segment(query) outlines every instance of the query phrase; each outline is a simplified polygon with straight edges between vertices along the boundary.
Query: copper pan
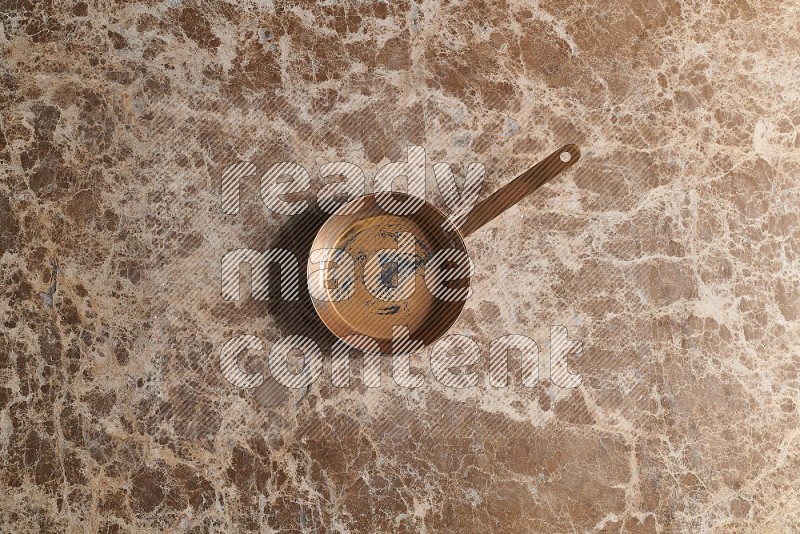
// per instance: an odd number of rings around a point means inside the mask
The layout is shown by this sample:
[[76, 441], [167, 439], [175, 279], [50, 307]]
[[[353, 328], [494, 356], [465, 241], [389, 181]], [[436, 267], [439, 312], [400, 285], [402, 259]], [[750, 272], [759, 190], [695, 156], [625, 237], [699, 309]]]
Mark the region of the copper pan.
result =
[[[332, 333], [353, 347], [386, 353], [398, 350], [391, 341], [403, 326], [409, 338], [425, 346], [432, 344], [446, 333], [463, 310], [469, 289], [468, 257], [464, 239], [576, 162], [580, 156], [579, 147], [569, 144], [560, 148], [477, 205], [457, 228], [438, 208], [421, 199], [400, 193], [382, 193], [363, 196], [341, 206], [320, 228], [312, 245], [308, 266], [308, 279], [313, 305], [321, 320]], [[444, 269], [464, 276], [437, 285], [433, 268]], [[445, 261], [431, 260], [437, 257]]]

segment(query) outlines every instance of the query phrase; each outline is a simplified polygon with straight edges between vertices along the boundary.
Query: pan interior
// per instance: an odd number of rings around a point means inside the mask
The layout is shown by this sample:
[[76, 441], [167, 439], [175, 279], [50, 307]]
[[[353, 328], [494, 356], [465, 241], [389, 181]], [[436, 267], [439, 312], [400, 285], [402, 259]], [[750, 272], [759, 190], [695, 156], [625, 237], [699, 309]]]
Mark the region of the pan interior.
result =
[[[361, 198], [362, 208], [354, 214], [335, 215], [324, 224], [312, 248], [330, 248], [346, 252], [355, 262], [354, 288], [351, 297], [335, 301], [328, 291], [329, 300], [314, 300], [314, 305], [325, 324], [339, 337], [360, 334], [374, 339], [385, 353], [390, 350], [393, 330], [397, 327], [407, 327], [411, 338], [428, 345], [443, 335], [455, 321], [463, 308], [465, 301], [450, 301], [438, 298], [432, 294], [425, 280], [429, 260], [438, 252], [445, 249], [455, 249], [466, 252], [462, 238], [444, 214], [431, 205], [426, 203], [410, 215], [396, 215], [383, 211], [374, 200], [373, 195]], [[469, 279], [459, 282], [452, 282], [449, 287], [461, 287], [469, 283]]]

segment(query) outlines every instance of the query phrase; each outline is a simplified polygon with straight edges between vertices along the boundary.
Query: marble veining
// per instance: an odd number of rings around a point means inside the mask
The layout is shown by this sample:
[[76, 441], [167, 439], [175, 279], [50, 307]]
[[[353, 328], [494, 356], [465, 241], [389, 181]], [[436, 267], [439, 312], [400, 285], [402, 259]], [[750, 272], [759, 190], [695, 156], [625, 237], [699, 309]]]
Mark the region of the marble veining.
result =
[[[0, 40], [0, 530], [19, 532], [788, 532], [800, 530], [800, 268], [800, 87], [800, 9], [796, 3], [738, 0], [709, 3], [670, 0], [301, 2], [67, 1], [2, 1]], [[226, 215], [219, 200], [224, 168], [248, 160], [261, 172], [274, 162], [295, 161], [310, 172], [309, 203], [323, 184], [319, 169], [325, 162], [352, 161], [371, 181], [380, 167], [405, 156], [408, 145], [425, 147], [430, 201], [446, 209], [430, 165], [446, 161], [460, 177], [473, 162], [488, 170], [481, 199], [565, 142], [581, 145], [583, 156], [575, 167], [469, 238], [474, 293], [451, 332], [471, 337], [483, 349], [482, 376], [491, 340], [509, 333], [529, 336], [547, 354], [551, 325], [563, 325], [584, 350], [568, 362], [583, 378], [579, 388], [563, 389], [544, 377], [535, 388], [522, 387], [513, 357], [510, 386], [449, 389], [432, 378], [424, 356], [413, 361], [426, 383], [415, 390], [395, 385], [386, 366], [379, 389], [364, 386], [355, 361], [351, 388], [334, 387], [327, 372], [308, 391], [288, 390], [269, 380], [249, 391], [228, 384], [219, 370], [219, 350], [232, 335], [257, 335], [267, 347], [281, 336], [298, 334], [328, 340], [304, 303], [222, 299], [219, 261], [229, 249], [281, 246], [301, 255], [319, 213], [311, 209], [298, 219], [267, 211], [259, 196], [258, 175], [242, 178], [239, 213]], [[255, 351], [242, 362], [246, 369], [265, 369], [264, 353]]]

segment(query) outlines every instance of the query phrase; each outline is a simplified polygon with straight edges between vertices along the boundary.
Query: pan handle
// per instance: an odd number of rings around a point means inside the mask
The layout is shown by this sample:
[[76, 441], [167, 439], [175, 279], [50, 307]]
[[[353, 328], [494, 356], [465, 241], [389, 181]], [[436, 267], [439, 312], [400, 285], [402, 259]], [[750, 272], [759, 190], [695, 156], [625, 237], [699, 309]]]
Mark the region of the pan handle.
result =
[[573, 165], [580, 157], [580, 151], [577, 145], [567, 144], [557, 150], [484, 200], [478, 203], [468, 215], [459, 229], [461, 234], [465, 238], [514, 205], [545, 183]]

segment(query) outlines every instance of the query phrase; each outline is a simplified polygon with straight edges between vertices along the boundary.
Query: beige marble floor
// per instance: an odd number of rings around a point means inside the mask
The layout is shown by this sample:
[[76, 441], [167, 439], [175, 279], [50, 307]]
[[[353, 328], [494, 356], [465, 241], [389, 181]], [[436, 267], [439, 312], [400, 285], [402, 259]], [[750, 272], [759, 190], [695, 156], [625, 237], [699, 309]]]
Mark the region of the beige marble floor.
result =
[[[796, 1], [750, 2], [603, 1], [319, 2], [36, 2], [21, 0], [0, 5], [0, 531], [21, 532], [792, 532], [800, 530], [800, 303], [800, 87], [800, 5]], [[416, 390], [395, 385], [386, 366], [380, 388], [331, 386], [330, 362], [306, 394], [266, 381], [256, 389], [238, 389], [220, 371], [220, 350], [232, 336], [257, 335], [265, 349], [248, 352], [245, 370], [266, 372], [266, 350], [283, 335], [305, 335], [329, 343], [305, 301], [225, 301], [220, 291], [221, 259], [229, 249], [283, 247], [303, 255], [316, 220], [312, 210], [295, 218], [269, 212], [259, 198], [258, 176], [274, 162], [296, 161], [311, 173], [310, 191], [303, 198], [315, 206], [322, 164], [348, 160], [371, 180], [387, 162], [402, 160], [409, 145], [425, 147], [430, 201], [444, 208], [431, 165], [446, 161], [461, 177], [471, 162], [486, 166], [485, 196], [564, 143], [579, 143], [584, 154], [577, 165], [470, 238], [474, 292], [452, 332], [470, 337], [481, 349], [478, 386], [459, 390], [444, 387], [429, 373], [426, 354], [413, 360], [426, 382]], [[567, 359], [583, 384], [563, 389], [543, 374], [537, 388], [522, 387], [516, 363], [510, 387], [494, 388], [486, 380], [491, 341], [508, 333], [529, 336], [549, 355], [551, 326], [563, 326], [584, 351]], [[260, 173], [242, 179], [239, 214], [223, 213], [221, 191], [226, 166], [249, 160]]]

